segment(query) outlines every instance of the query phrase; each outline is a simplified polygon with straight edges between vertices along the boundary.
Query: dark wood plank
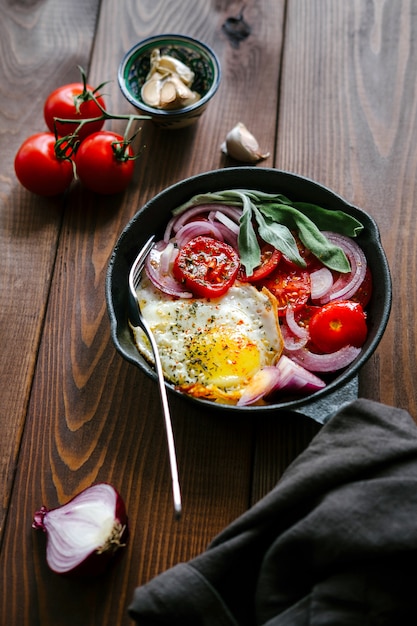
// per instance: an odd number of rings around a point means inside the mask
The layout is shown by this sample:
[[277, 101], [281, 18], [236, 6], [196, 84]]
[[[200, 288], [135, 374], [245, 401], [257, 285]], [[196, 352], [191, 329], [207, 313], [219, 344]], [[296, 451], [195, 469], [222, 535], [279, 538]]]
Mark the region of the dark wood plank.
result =
[[[214, 47], [223, 66], [223, 82], [215, 101], [195, 128], [169, 135], [145, 123], [140, 137], [146, 147], [136, 169], [135, 180], [126, 194], [117, 198], [101, 198], [75, 188], [68, 198], [39, 355], [10, 511], [1, 561], [3, 585], [1, 615], [11, 623], [74, 624], [127, 624], [126, 608], [135, 587], [174, 564], [198, 554], [221, 529], [247, 508], [250, 501], [253, 446], [253, 422], [247, 418], [237, 421], [220, 412], [197, 411], [193, 404], [171, 399], [184, 503], [184, 516], [177, 524], [173, 517], [165, 438], [155, 384], [118, 356], [111, 342], [104, 297], [104, 283], [108, 260], [117, 237], [130, 217], [148, 198], [170, 184], [198, 172], [228, 165], [219, 149], [226, 133], [237, 121], [244, 121], [268, 150], [272, 149], [277, 103], [283, 3], [272, 0], [246, 3], [245, 17], [252, 27], [252, 35], [238, 48], [233, 48], [220, 27], [228, 16], [240, 12], [240, 5], [214, 6], [202, 0], [192, 3], [177, 0], [166, 7], [166, 2], [133, 3], [122, 10], [114, 2], [103, 2], [89, 79], [95, 84], [113, 78], [107, 89], [111, 110], [131, 111], [119, 93], [115, 78], [119, 62], [126, 49], [150, 33], [176, 30], [199, 37]], [[81, 584], [57, 577], [45, 566], [44, 537], [30, 530], [31, 515], [39, 505], [56, 506], [84, 487], [101, 479], [116, 485], [126, 501], [133, 537], [120, 563], [104, 579]], [[267, 84], [268, 93], [263, 116], [259, 116], [259, 93]], [[119, 121], [107, 127], [121, 129]], [[13, 579], [6, 575], [13, 568]]]
[[96, 24], [99, 0], [73, 1], [49, 0], [43, 3], [1, 2], [1, 56], [0, 77], [2, 100], [0, 115], [0, 131], [2, 170], [0, 178], [1, 209], [0, 214], [0, 335], [2, 339], [0, 378], [2, 397], [0, 412], [0, 483], [2, 487], [2, 499], [0, 509], [0, 534], [3, 529], [28, 402], [42, 329], [62, 218], [63, 198], [41, 199], [31, 194], [20, 186], [15, 177], [13, 163], [16, 151], [25, 138], [46, 128], [43, 118], [43, 102], [48, 93], [62, 83], [78, 80], [77, 63], [87, 67]]
[[[352, 202], [368, 211], [377, 221], [392, 271], [394, 294], [391, 320], [378, 352], [361, 378], [363, 393], [386, 403], [406, 408], [417, 415], [417, 389], [413, 382], [415, 366], [415, 324], [404, 324], [404, 320], [414, 320], [415, 292], [408, 289], [415, 264], [416, 244], [414, 218], [415, 209], [414, 150], [417, 127], [415, 112], [416, 96], [414, 88], [416, 69], [413, 59], [417, 21], [412, 5], [397, 0], [386, 4], [363, 2], [320, 2], [306, 11], [303, 2], [290, 3], [288, 19], [288, 47], [295, 52], [288, 56], [284, 71], [285, 97], [281, 104], [280, 137], [286, 140], [279, 145], [279, 159], [284, 153], [289, 167], [311, 176], [328, 185]], [[320, 21], [322, 34], [320, 39], [309, 41], [312, 19]], [[295, 96], [302, 83], [313, 96], [294, 106]], [[307, 49], [293, 46], [301, 40]]]

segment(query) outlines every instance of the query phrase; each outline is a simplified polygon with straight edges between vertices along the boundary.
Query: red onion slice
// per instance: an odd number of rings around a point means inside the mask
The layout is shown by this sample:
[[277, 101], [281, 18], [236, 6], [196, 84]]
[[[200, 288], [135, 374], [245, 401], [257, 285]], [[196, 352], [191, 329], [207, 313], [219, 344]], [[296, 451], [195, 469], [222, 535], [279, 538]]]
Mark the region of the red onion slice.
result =
[[309, 336], [309, 332], [305, 327], [301, 327], [295, 320], [294, 309], [288, 305], [286, 309], [285, 319], [288, 326], [292, 333], [298, 338], [308, 340]]
[[254, 375], [247, 386], [244, 390], [241, 397], [237, 402], [237, 406], [245, 406], [253, 404], [263, 397], [268, 394], [276, 387], [279, 382], [280, 374], [279, 370], [274, 366], [265, 366]]
[[[148, 277], [155, 287], [170, 296], [181, 298], [192, 298], [193, 294], [185, 289], [185, 288], [172, 274], [171, 269], [172, 263], [169, 264], [168, 271], [162, 271], [167, 269], [167, 264], [166, 259], [162, 256], [169, 245], [163, 241], [159, 241], [152, 249], [145, 262], [145, 270]], [[174, 247], [172, 254], [177, 253]]]
[[163, 241], [167, 243], [169, 242], [173, 235], [173, 227], [176, 222], [178, 218], [175, 216], [171, 217], [171, 218], [166, 226], [163, 237]]
[[237, 404], [239, 406], [247, 406], [255, 403], [259, 400], [277, 391], [312, 393], [326, 386], [325, 382], [286, 356], [282, 355], [276, 366], [267, 366], [258, 371], [251, 380], [242, 395]]
[[212, 222], [206, 219], [198, 219], [200, 220], [195, 220], [183, 225], [177, 232], [175, 238], [179, 248], [183, 247], [190, 240], [198, 236], [210, 236], [220, 241], [224, 241], [221, 230]]
[[212, 214], [214, 219], [220, 222], [236, 235], [238, 235], [240, 229], [239, 224], [232, 219], [229, 218], [226, 214], [221, 211], [217, 210]]
[[323, 267], [313, 272], [310, 274], [311, 288], [311, 300], [314, 302], [321, 299], [329, 292], [333, 285], [333, 274], [327, 267]]
[[32, 527], [44, 531], [47, 536], [46, 558], [49, 567], [55, 572], [61, 574], [75, 573], [80, 574], [99, 574], [103, 572], [118, 549], [125, 546], [128, 534], [126, 509], [123, 500], [117, 491], [110, 485], [106, 483], [98, 483], [84, 490], [67, 503], [57, 508], [49, 510], [43, 506], [34, 516]]
[[169, 242], [164, 249], [161, 249], [160, 258], [159, 256], [160, 262], [160, 272], [163, 274], [167, 274], [170, 272], [172, 264], [178, 252], [173, 243]]
[[276, 367], [280, 374], [278, 385], [276, 386], [274, 390], [298, 391], [302, 391], [310, 393], [326, 387], [326, 383], [322, 380], [291, 359], [284, 355], [282, 355]]
[[171, 228], [173, 233], [175, 233], [185, 224], [189, 221], [194, 219], [202, 214], [209, 214], [210, 212], [218, 210], [228, 216], [235, 221], [239, 219], [241, 212], [236, 208], [221, 204], [209, 203], [194, 206], [176, 216], [172, 220]]
[[332, 301], [341, 300], [347, 300], [353, 296], [359, 288], [365, 277], [367, 265], [367, 261], [364, 253], [360, 246], [350, 238], [340, 234], [329, 232], [324, 232], [324, 234], [330, 242], [342, 248], [346, 255], [351, 265], [351, 272], [344, 274], [340, 274], [339, 278], [334, 282], [333, 287], [318, 301], [322, 304]]
[[[195, 206], [188, 209], [182, 213], [173, 216], [169, 221], [165, 229], [163, 240], [167, 242], [187, 223], [205, 214], [213, 222], [217, 221], [222, 222], [233, 232], [236, 225], [239, 230], [239, 222], [242, 210], [236, 207], [220, 204], [212, 204], [208, 203]], [[226, 223], [227, 217], [230, 220]], [[237, 236], [238, 232], [234, 234]]]
[[362, 349], [352, 346], [346, 346], [337, 351], [329, 354], [316, 354], [305, 348], [298, 351], [291, 351], [291, 359], [295, 362], [311, 372], [333, 372], [344, 368], [351, 364], [360, 353]]
[[284, 344], [285, 350], [289, 352], [296, 351], [302, 348], [307, 344], [308, 340], [308, 336], [302, 337], [294, 335], [289, 328], [287, 324], [281, 324], [281, 332]]
[[238, 234], [236, 234], [223, 224], [217, 221], [216, 226], [222, 235], [223, 240], [231, 246], [238, 252]]

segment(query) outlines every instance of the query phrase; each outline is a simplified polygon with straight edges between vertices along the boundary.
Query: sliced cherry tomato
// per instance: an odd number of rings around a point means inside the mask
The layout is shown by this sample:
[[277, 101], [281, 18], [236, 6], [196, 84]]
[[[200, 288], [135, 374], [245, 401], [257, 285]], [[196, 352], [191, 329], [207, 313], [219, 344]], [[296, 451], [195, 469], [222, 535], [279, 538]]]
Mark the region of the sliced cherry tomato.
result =
[[254, 269], [253, 274], [248, 277], [243, 266], [240, 267], [238, 275], [239, 280], [246, 282], [257, 282], [262, 280], [274, 270], [278, 265], [282, 257], [282, 253], [271, 245], [267, 243], [263, 243], [261, 246], [261, 262], [259, 266]]
[[367, 332], [366, 316], [361, 305], [356, 302], [346, 301], [330, 302], [322, 307], [311, 317], [309, 328], [311, 341], [321, 351], [327, 353], [335, 352], [345, 346], [350, 345], [357, 347], [361, 347], [365, 341], [367, 336]]
[[232, 286], [238, 273], [240, 261], [237, 252], [228, 244], [206, 236], [197, 236], [191, 240], [180, 249], [173, 266], [173, 271], [175, 278], [197, 297], [217, 297], [222, 295]]
[[82, 142], [76, 153], [75, 160], [78, 177], [87, 188], [95, 192], [103, 194], [111, 194], [123, 191], [129, 183], [134, 173], [134, 154], [131, 146], [125, 144], [122, 136], [110, 131], [100, 131], [89, 136]]
[[277, 299], [278, 303], [278, 312], [279, 316], [284, 316], [288, 305], [291, 305], [295, 312], [306, 304], [310, 295], [311, 287], [310, 275], [308, 271], [283, 262], [261, 283], [273, 293]]
[[[47, 98], [44, 104], [44, 117], [48, 127], [51, 132], [55, 132], [54, 118], [81, 120], [82, 119], [89, 119], [101, 116], [102, 112], [91, 96], [95, 90], [89, 85], [85, 85], [85, 90], [83, 83], [72, 83], [60, 87], [53, 91]], [[100, 130], [103, 126], [104, 120], [85, 123], [77, 134], [80, 141], [89, 135]], [[69, 122], [67, 123], [56, 123], [56, 129], [58, 136], [62, 137], [74, 133], [77, 127], [77, 124]], [[100, 105], [105, 108], [104, 100], [102, 96], [94, 94]]]
[[69, 186], [73, 179], [73, 167], [72, 162], [68, 159], [58, 157], [55, 151], [56, 140], [54, 133], [38, 133], [26, 139], [20, 147], [15, 157], [14, 165], [17, 178], [22, 185], [31, 192], [44, 196], [53, 196], [64, 192]]
[[319, 311], [321, 307], [314, 305], [307, 304], [294, 312], [294, 317], [297, 324], [302, 327], [308, 329], [311, 319], [315, 313]]
[[359, 288], [353, 296], [351, 296], [350, 300], [360, 303], [364, 309], [369, 303], [372, 293], [373, 284], [371, 271], [368, 265], [365, 275], [364, 279]]

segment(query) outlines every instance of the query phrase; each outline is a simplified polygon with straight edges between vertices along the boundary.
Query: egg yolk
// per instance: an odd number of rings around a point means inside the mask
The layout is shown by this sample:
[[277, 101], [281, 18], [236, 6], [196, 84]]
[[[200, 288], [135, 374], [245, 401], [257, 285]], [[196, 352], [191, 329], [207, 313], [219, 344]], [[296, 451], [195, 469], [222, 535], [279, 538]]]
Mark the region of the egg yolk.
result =
[[261, 358], [257, 344], [245, 336], [226, 328], [219, 327], [211, 330], [195, 339], [188, 349], [187, 360], [195, 376], [199, 381], [225, 388], [226, 387], [235, 385], [250, 378], [261, 367]]

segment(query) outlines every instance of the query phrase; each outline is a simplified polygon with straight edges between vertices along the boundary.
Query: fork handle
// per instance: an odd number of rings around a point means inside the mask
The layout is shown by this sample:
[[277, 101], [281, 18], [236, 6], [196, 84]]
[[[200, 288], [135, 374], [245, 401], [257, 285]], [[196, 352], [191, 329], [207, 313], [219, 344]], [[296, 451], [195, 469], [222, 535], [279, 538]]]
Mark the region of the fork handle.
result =
[[164, 377], [158, 348], [152, 332], [145, 320], [142, 317], [140, 324], [145, 332], [151, 344], [154, 357], [156, 371], [158, 380], [160, 396], [164, 416], [168, 448], [172, 485], [174, 507], [176, 518], [180, 517], [182, 510], [180, 485], [178, 475], [178, 470], [174, 438], [170, 413], [167, 396]]

